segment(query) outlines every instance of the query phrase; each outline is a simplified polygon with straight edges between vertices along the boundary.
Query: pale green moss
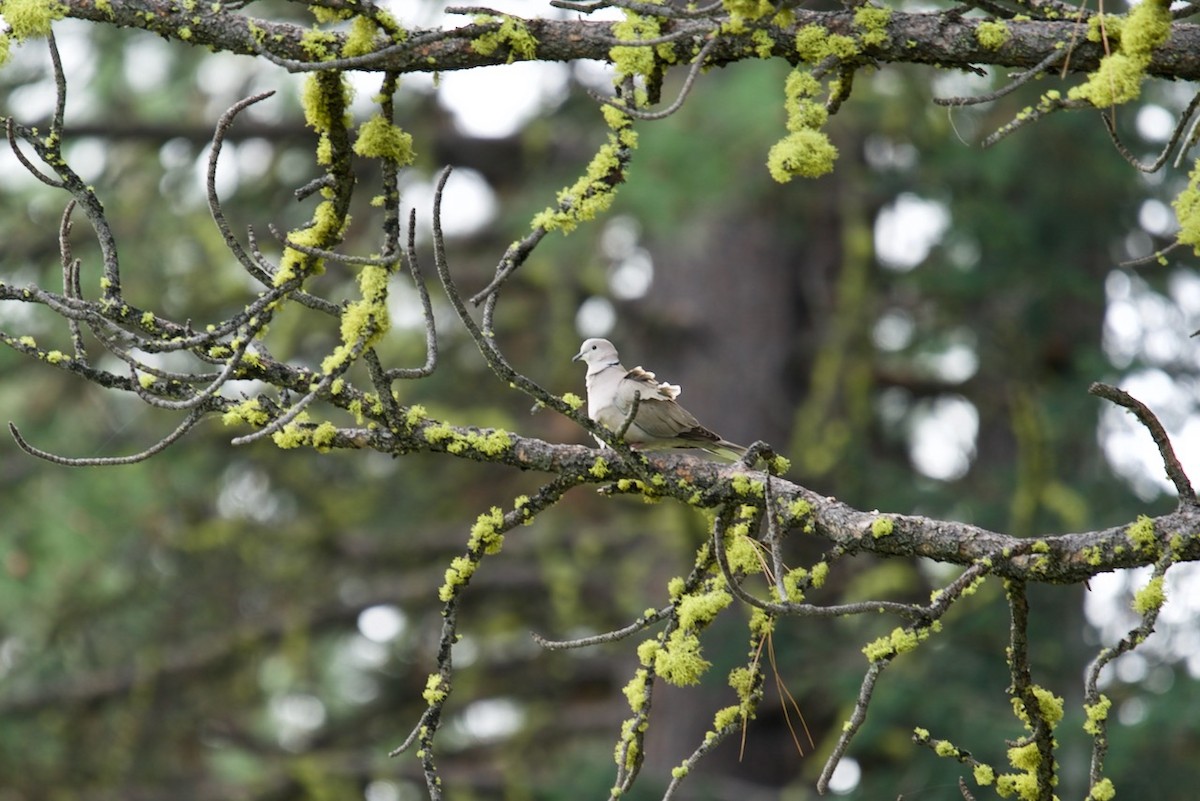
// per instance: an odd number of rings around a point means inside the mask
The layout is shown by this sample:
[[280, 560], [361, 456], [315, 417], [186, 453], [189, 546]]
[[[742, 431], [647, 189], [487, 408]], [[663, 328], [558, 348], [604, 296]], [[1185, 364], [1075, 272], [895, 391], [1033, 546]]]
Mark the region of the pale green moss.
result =
[[501, 550], [504, 540], [504, 536], [499, 530], [504, 524], [504, 513], [498, 506], [493, 506], [489, 512], [480, 514], [471, 529], [468, 541], [468, 547], [471, 551], [489, 555], [497, 553]]
[[[525, 61], [536, 59], [537, 41], [523, 21], [514, 17], [505, 17], [497, 30], [488, 32], [476, 38], [472, 43], [473, 50], [482, 55], [490, 56], [503, 44], [508, 50], [507, 63], [511, 63], [518, 58]], [[475, 19], [477, 24], [487, 23], [491, 19], [485, 16]]]
[[854, 17], [855, 25], [860, 31], [859, 40], [866, 47], [877, 47], [885, 45], [889, 39], [888, 28], [892, 15], [892, 9], [877, 7], [869, 5], [861, 5], [855, 11]]
[[301, 34], [300, 45], [307, 55], [315, 60], [322, 61], [334, 59], [336, 55], [334, 47], [337, 43], [337, 38], [331, 33], [317, 29], [310, 29]]
[[685, 686], [697, 684], [712, 664], [701, 656], [701, 646], [698, 636], [681, 628], [672, 632], [663, 648], [656, 652], [654, 665], [655, 673], [665, 681], [676, 686]]
[[894, 521], [889, 517], [881, 515], [874, 519], [871, 526], [871, 531], [873, 539], [880, 539], [891, 535], [894, 530]]
[[730, 485], [734, 492], [740, 496], [763, 497], [765, 489], [763, 482], [751, 479], [745, 473], [738, 473], [731, 478]]
[[577, 410], [583, 406], [584, 402], [582, 398], [573, 393], [567, 392], [562, 397], [563, 402], [570, 408], [573, 410]]
[[434, 673], [429, 675], [424, 689], [422, 695], [427, 704], [432, 705], [443, 702], [447, 697], [450, 689], [448, 683], [438, 674]]
[[227, 426], [245, 422], [256, 427], [262, 427], [270, 421], [270, 416], [262, 407], [258, 399], [249, 399], [227, 410], [222, 416], [222, 423]]
[[1145, 615], [1153, 610], [1159, 609], [1165, 601], [1164, 576], [1155, 576], [1147, 584], [1135, 593], [1132, 604], [1133, 611], [1141, 615]]
[[512, 448], [511, 436], [505, 431], [501, 429], [493, 429], [487, 432], [468, 431], [464, 438], [466, 445], [481, 454], [488, 456], [498, 456]]
[[1099, 108], [1127, 103], [1139, 97], [1142, 83], [1154, 49], [1166, 42], [1170, 35], [1172, 19], [1168, 0], [1144, 0], [1131, 10], [1120, 29], [1119, 48], [1102, 59], [1099, 68], [1089, 76], [1086, 82], [1071, 89], [1067, 96], [1072, 99], [1084, 100]]
[[640, 712], [645, 708], [647, 700], [646, 690], [648, 674], [645, 668], [638, 668], [632, 678], [624, 687], [622, 691], [626, 698], [632, 712]]
[[1053, 729], [1063, 719], [1064, 710], [1064, 702], [1062, 698], [1055, 695], [1047, 689], [1034, 685], [1031, 689], [1037, 701], [1041, 718]]
[[707, 625], [724, 609], [732, 602], [732, 597], [723, 587], [703, 594], [690, 594], [681, 599], [677, 607], [677, 613], [679, 625], [682, 629], [691, 629]]
[[337, 434], [337, 427], [331, 422], [325, 421], [312, 431], [311, 436], [311, 441], [314, 448], [320, 452], [329, 452]]
[[940, 757], [958, 757], [960, 753], [958, 749], [951, 743], [945, 740], [941, 740], [934, 746], [934, 753]]
[[[654, 639], [644, 641], [637, 647], [636, 651], [640, 664], [648, 668], [653, 665], [655, 656], [661, 647], [660, 643]], [[656, 610], [648, 610], [652, 613]]]
[[1137, 520], [1126, 529], [1126, 537], [1133, 545], [1137, 551], [1145, 553], [1154, 551], [1157, 545], [1157, 538], [1153, 519], [1145, 515], [1140, 515]]
[[459, 588], [467, 583], [475, 571], [477, 563], [464, 556], [459, 556], [452, 559], [444, 574], [444, 582], [438, 592], [439, 599], [445, 602], [450, 601], [457, 593]]
[[869, 660], [873, 662], [892, 657], [915, 649], [921, 640], [928, 636], [928, 630], [908, 630], [897, 627], [889, 635], [879, 638], [864, 646], [862, 650]]
[[36, 348], [37, 344], [35, 338], [29, 335], [24, 335], [18, 338], [18, 343], [28, 348]]
[[1084, 731], [1093, 736], [1099, 736], [1103, 729], [1103, 724], [1107, 720], [1112, 701], [1105, 695], [1101, 694], [1096, 704], [1084, 704], [1086, 719], [1083, 726]]
[[293, 449], [308, 445], [311, 441], [311, 434], [308, 428], [302, 425], [307, 419], [307, 414], [303, 413], [294, 420], [272, 434], [272, 441], [281, 449]]
[[973, 770], [973, 776], [977, 784], [981, 786], [987, 786], [992, 784], [995, 780], [995, 774], [994, 770], [991, 766], [984, 764], [977, 764]]
[[844, 60], [853, 58], [861, 52], [858, 42], [852, 37], [839, 34], [831, 34], [824, 28], [818, 25], [808, 25], [801, 28], [797, 33], [795, 40], [796, 51], [800, 58], [806, 62], [816, 64], [831, 56]]
[[427, 418], [426, 408], [418, 404], [414, 404], [408, 408], [405, 414], [405, 421], [407, 426], [410, 430], [416, 427], [419, 423]]
[[39, 38], [47, 36], [51, 30], [52, 22], [65, 18], [67, 7], [57, 2], [42, 0], [4, 0], [0, 5], [0, 12], [10, 29], [9, 35], [18, 42], [31, 38]]
[[[46, 362], [55, 366], [68, 358], [60, 351], [56, 349], [47, 352], [44, 357]], [[139, 377], [139, 381], [144, 389], [148, 386], [145, 380], [149, 376], [151, 385], [154, 381], [153, 377], [142, 373]]]
[[823, 586], [828, 576], [829, 566], [827, 562], [819, 562], [811, 569], [812, 581], [812, 586], [818, 589]]
[[0, 33], [0, 66], [2, 66], [9, 61], [11, 49], [11, 41], [10, 36], [6, 33]]
[[[674, 60], [673, 49], [669, 46], [635, 46], [622, 45], [612, 47], [609, 52], [609, 57], [613, 64], [617, 75], [616, 82], [620, 81], [622, 76], [640, 75], [647, 76], [656, 71], [656, 62], [660, 56], [669, 62]], [[622, 41], [633, 41], [656, 38], [661, 35], [659, 20], [651, 16], [644, 16], [633, 11], [624, 10], [624, 19], [613, 24], [612, 31], [614, 37]]]
[[595, 461], [589, 470], [589, 473], [593, 476], [599, 479], [604, 479], [609, 473], [607, 461], [601, 457], [597, 457]]
[[[375, 21], [366, 16], [358, 15], [352, 21], [341, 52], [341, 57], [348, 58], [364, 55], [373, 51], [375, 39], [379, 29]], [[310, 6], [315, 12], [319, 7]]]
[[975, 30], [975, 37], [981, 46], [990, 50], [998, 50], [1010, 41], [1012, 34], [1007, 24], [1001, 20], [979, 22]]
[[808, 178], [817, 178], [832, 171], [834, 163], [838, 156], [838, 150], [829, 140], [828, 136], [822, 131], [808, 129], [791, 133], [771, 147], [768, 156], [767, 164], [770, 174], [777, 182], [785, 183], [797, 176]]
[[450, 425], [443, 423], [438, 423], [424, 427], [422, 434], [427, 443], [436, 445], [446, 440], [455, 438], [456, 434]]
[[412, 145], [412, 135], [387, 120], [381, 114], [377, 114], [359, 127], [358, 136], [353, 147], [354, 152], [362, 157], [386, 159], [401, 167], [411, 164], [415, 157]]
[[1093, 786], [1088, 795], [1086, 801], [1110, 801], [1116, 796], [1115, 787], [1110, 779], [1104, 778], [1098, 782]]
[[148, 389], [154, 385], [157, 381], [156, 377], [147, 373], [142, 373], [138, 375], [139, 385], [144, 389]]

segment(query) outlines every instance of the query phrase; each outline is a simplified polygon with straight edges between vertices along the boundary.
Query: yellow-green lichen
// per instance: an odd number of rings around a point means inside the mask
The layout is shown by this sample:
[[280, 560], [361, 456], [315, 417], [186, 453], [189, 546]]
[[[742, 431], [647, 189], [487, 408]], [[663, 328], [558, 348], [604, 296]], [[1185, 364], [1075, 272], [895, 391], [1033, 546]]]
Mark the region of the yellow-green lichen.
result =
[[839, 152], [823, 131], [807, 129], [791, 133], [771, 147], [768, 155], [767, 166], [772, 177], [779, 183], [786, 183], [795, 177], [816, 178], [831, 172]]
[[636, 650], [637, 655], [641, 664], [646, 667], [650, 667], [653, 665], [655, 656], [662, 645], [655, 638], [641, 642]]
[[563, 402], [570, 408], [573, 410], [577, 410], [583, 406], [584, 402], [581, 397], [573, 393], [567, 392], [562, 397]]
[[489, 512], [481, 514], [471, 528], [467, 547], [472, 551], [490, 555], [500, 551], [504, 541], [504, 536], [499, 530], [504, 524], [504, 513], [498, 506], [493, 506]]
[[[626, 76], [638, 75], [647, 76], [655, 72], [660, 59], [668, 63], [675, 61], [674, 48], [669, 42], [655, 46], [643, 46], [621, 45], [612, 47], [609, 52], [609, 57], [615, 68], [618, 83]], [[644, 16], [634, 11], [626, 10], [624, 19], [613, 24], [612, 30], [614, 38], [629, 42], [645, 39], [654, 39], [661, 35], [659, 20], [651, 16]]]
[[619, 133], [610, 133], [607, 141], [596, 153], [585, 172], [573, 185], [560, 191], [557, 197], [558, 207], [548, 208], [534, 216], [531, 226], [549, 231], [560, 230], [564, 233], [571, 233], [580, 222], [591, 220], [609, 208], [615, 196], [616, 177], [622, 169], [621, 150], [635, 146], [635, 141], [627, 137], [623, 141]]
[[816, 64], [831, 56], [841, 59], [851, 59], [860, 53], [859, 43], [852, 37], [839, 34], [831, 34], [823, 27], [814, 24], [802, 27], [796, 34], [795, 43], [797, 55], [806, 62]]
[[270, 421], [270, 416], [263, 408], [258, 399], [249, 399], [227, 410], [222, 416], [222, 423], [227, 426], [244, 422], [257, 427], [262, 427]]
[[50, 32], [53, 21], [65, 18], [67, 7], [61, 3], [44, 0], [4, 0], [0, 5], [0, 11], [10, 30], [11, 37], [19, 42], [32, 38], [46, 37]]
[[1143, 587], [1135, 593], [1132, 603], [1132, 608], [1137, 614], [1144, 615], [1160, 608], [1165, 601], [1164, 576], [1155, 576]]
[[984, 764], [977, 764], [973, 770], [973, 776], [977, 784], [981, 786], [987, 786], [992, 784], [995, 780], [995, 771], [991, 766]]
[[445, 602], [450, 601], [457, 593], [459, 588], [467, 583], [475, 571], [477, 563], [466, 556], [459, 556], [452, 559], [444, 574], [444, 582], [438, 592], [439, 599]]
[[1126, 529], [1126, 537], [1133, 545], [1138, 552], [1146, 553], [1154, 551], [1157, 545], [1157, 539], [1153, 519], [1145, 515], [1140, 515], [1137, 520]]
[[641, 712], [645, 707], [647, 699], [646, 691], [648, 674], [645, 668], [638, 668], [632, 678], [624, 687], [622, 691], [626, 698], [632, 712]]
[[[374, 42], [379, 29], [375, 21], [364, 15], [357, 15], [352, 21], [341, 52], [341, 57], [348, 58], [364, 55], [371, 52], [375, 49]], [[319, 7], [310, 6], [314, 11]]]
[[1103, 729], [1103, 724], [1107, 719], [1112, 702], [1106, 695], [1101, 694], [1095, 704], [1085, 704], [1084, 708], [1086, 717], [1083, 727], [1084, 731], [1093, 736], [1099, 736]]
[[1129, 102], [1137, 98], [1154, 49], [1167, 41], [1170, 35], [1172, 19], [1169, 0], [1144, 0], [1131, 10], [1120, 30], [1119, 48], [1102, 58], [1099, 69], [1090, 74], [1086, 82], [1072, 88], [1067, 95], [1070, 99], [1085, 100], [1099, 109]]
[[[515, 17], [505, 17], [497, 29], [483, 34], [472, 41], [472, 48], [481, 55], [490, 56], [502, 45], [506, 46], [508, 53], [506, 62], [511, 63], [518, 58], [525, 61], [536, 59], [537, 40], [529, 31], [523, 20]], [[476, 24], [485, 24], [492, 20], [486, 16], [482, 16], [475, 19]]]
[[380, 114], [376, 114], [358, 128], [358, 136], [353, 147], [354, 153], [366, 158], [378, 158], [390, 161], [399, 166], [411, 164], [415, 156], [412, 146], [412, 135], [389, 121]]
[[859, 40], [865, 47], [877, 47], [885, 45], [889, 38], [887, 28], [892, 16], [892, 9], [864, 4], [855, 9], [854, 19], [856, 28], [860, 30]]
[[337, 434], [337, 428], [332, 422], [326, 421], [319, 425], [312, 431], [311, 440], [313, 447], [320, 452], [328, 452], [331, 448]]
[[1110, 801], [1116, 796], [1115, 787], [1110, 779], [1104, 778], [1095, 784], [1090, 791], [1086, 801]]
[[981, 46], [990, 50], [998, 50], [1002, 47], [1012, 38], [1012, 33], [1004, 20], [990, 20], [979, 23], [975, 30], [975, 37]]
[[315, 60], [321, 61], [334, 59], [336, 55], [334, 47], [337, 43], [337, 38], [331, 33], [317, 29], [310, 29], [301, 34], [300, 45], [307, 55]]
[[897, 627], [890, 634], [876, 639], [862, 648], [862, 652], [873, 662], [890, 658], [915, 649], [921, 640], [927, 638], [930, 630], [924, 628], [911, 630]]
[[871, 527], [871, 531], [873, 539], [879, 539], [892, 535], [894, 528], [894, 521], [889, 516], [880, 515], [873, 520]]
[[1037, 702], [1041, 719], [1053, 729], [1062, 720], [1064, 713], [1064, 699], [1055, 695], [1050, 691], [1042, 687], [1034, 685], [1031, 690]]
[[[56, 349], [47, 352], [44, 357], [45, 361], [50, 364], [56, 365], [67, 359], [66, 355]], [[144, 388], [148, 385], [143, 381], [147, 376], [145, 373], [139, 376], [139, 381]], [[153, 378], [151, 375], [149, 383], [153, 383]]]
[[701, 645], [697, 635], [680, 628], [672, 632], [663, 647], [655, 653], [654, 667], [655, 673], [669, 683], [678, 686], [696, 685], [712, 664], [701, 656]]
[[723, 587], [701, 594], [691, 594], [682, 598], [677, 606], [678, 625], [683, 629], [691, 629], [706, 625], [710, 622], [725, 608], [732, 602], [732, 596]]
[[935, 754], [941, 757], [958, 757], [960, 752], [953, 744], [946, 740], [942, 740], [937, 742], [934, 748]]
[[[157, 379], [155, 376], [147, 373], [142, 373], [138, 375], [139, 385], [144, 389], [148, 389], [156, 383]], [[55, 351], [51, 353], [58, 353]]]
[[738, 473], [731, 478], [730, 485], [734, 492], [740, 496], [764, 497], [764, 486], [763, 482], [749, 478], [748, 474]]
[[609, 471], [607, 461], [602, 457], [597, 457], [595, 461], [589, 470], [589, 473], [593, 476], [599, 479], [603, 479], [608, 475]]
[[422, 695], [427, 704], [432, 705], [440, 703], [444, 701], [448, 695], [450, 687], [447, 681], [439, 674], [434, 673], [429, 675], [424, 689]]

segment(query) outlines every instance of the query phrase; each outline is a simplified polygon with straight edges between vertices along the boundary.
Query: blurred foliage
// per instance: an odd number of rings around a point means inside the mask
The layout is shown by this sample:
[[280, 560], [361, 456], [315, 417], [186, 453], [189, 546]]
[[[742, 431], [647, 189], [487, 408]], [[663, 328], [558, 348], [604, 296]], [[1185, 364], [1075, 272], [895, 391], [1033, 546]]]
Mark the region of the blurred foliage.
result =
[[[947, 517], [1023, 534], [1103, 527], [1170, 505], [1142, 503], [1104, 464], [1088, 383], [1138, 366], [1110, 364], [1104, 349], [1105, 279], [1136, 242], [1139, 205], [1165, 189], [1147, 184], [1114, 153], [1094, 115], [1056, 115], [984, 151], [971, 144], [1031, 101], [1022, 91], [987, 107], [947, 111], [929, 103], [936, 73], [894, 67], [863, 80], [830, 127], [843, 156], [833, 176], [779, 188], [765, 174], [765, 151], [782, 133], [782, 67], [767, 63], [705, 74], [679, 114], [641, 127], [641, 145], [609, 220], [544, 242], [505, 293], [497, 327], [514, 364], [555, 391], [581, 390], [575, 313], [588, 297], [610, 297], [615, 265], [602, 243], [612, 219], [632, 219], [656, 270], [649, 295], [615, 300], [622, 349], [684, 386], [716, 429], [769, 439], [794, 457], [793, 478], [858, 506]], [[215, 420], [149, 463], [84, 471], [33, 462], [7, 444], [0, 470], [0, 799], [411, 799], [423, 794], [416, 760], [385, 758], [418, 718], [440, 624], [436, 589], [476, 515], [535, 488], [536, 477], [428, 455], [329, 454], [228, 446], [232, 433]], [[542, 652], [528, 632], [564, 637], [616, 628], [666, 600], [665, 581], [687, 570], [705, 527], [690, 511], [578, 493], [509, 537], [503, 555], [486, 563], [467, 595], [444, 765], [447, 782], [466, 797], [564, 799], [604, 794], [612, 781], [611, 746], [626, 707], [619, 691], [636, 663], [628, 643], [574, 652]], [[281, 94], [245, 114], [255, 138], [232, 132], [222, 186], [227, 216], [277, 253], [266, 224], [286, 229], [312, 210], [290, 193], [315, 175], [290, 76], [266, 63], [165, 47], [146, 35], [63, 23], [59, 41], [81, 66], [72, 76], [68, 124], [88, 131], [68, 152], [105, 202], [119, 242], [130, 298], [200, 324], [246, 302], [247, 288], [203, 205], [204, 143], [217, 116], [235, 99], [268, 87]], [[959, 766], [918, 750], [909, 737], [918, 724], [969, 749], [1020, 735], [1005, 695], [1007, 622], [1001, 588], [993, 581], [948, 617], [945, 631], [888, 672], [851, 754], [863, 771], [852, 798], [954, 798]], [[860, 618], [782, 621], [774, 638], [774, 670], [796, 700], [817, 748], [812, 750], [775, 686], [741, 742], [723, 743], [684, 792], [689, 798], [806, 798], [855, 696], [866, 664], [858, 648], [895, 624]], [[497, 215], [486, 228], [451, 242], [452, 269], [468, 289], [482, 287], [500, 254], [599, 144], [598, 112], [574, 79], [567, 98], [505, 142], [471, 142], [427, 91], [403, 89], [397, 118], [414, 133], [420, 158], [409, 180], [413, 195], [452, 151], [496, 189]], [[40, 447], [72, 455], [132, 453], [174, 427], [174, 416], [107, 393], [0, 351], [0, 411]], [[1200, 730], [1188, 714], [1198, 689], [1181, 663], [1161, 666], [1173, 680], [1110, 686], [1116, 704], [1141, 703], [1113, 732], [1108, 764], [1122, 794], [1185, 798], [1195, 783]], [[497, 425], [557, 441], [585, 441], [580, 432], [499, 385], [441, 308], [443, 364], [433, 377], [400, 390], [451, 422]], [[1061, 797], [1079, 797], [1088, 753], [1078, 708], [1079, 675], [1093, 654], [1078, 588], [1034, 588], [1034, 678], [1068, 698]], [[713, 628], [704, 643], [715, 668], [697, 691], [664, 690], [641, 791], [649, 799], [733, 694], [720, 677], [745, 657], [745, 632], [734, 619]], [[64, 199], [33, 181], [6, 154], [0, 193], [3, 279], [55, 284], [59, 271], [55, 232]], [[930, 564], [862, 559], [840, 563], [816, 602], [923, 597], [950, 577]], [[905, 194], [942, 204], [951, 222], [927, 255], [903, 270], [882, 266], [873, 249], [875, 220]], [[963, 398], [979, 417], [963, 474], [942, 481], [919, 473], [911, 461], [918, 425], [943, 398]], [[27, 44], [0, 74], [0, 108], [21, 118], [48, 89], [45, 51]], [[267, 340], [279, 358], [318, 361], [338, 335], [282, 315]], [[23, 307], [0, 309], [0, 326], [65, 344], [49, 320]], [[423, 333], [401, 325], [381, 348], [385, 361], [420, 364]], [[345, 251], [376, 249], [364, 190]], [[359, 615], [382, 605], [400, 622], [396, 637], [376, 642]], [[72, 240], [95, 292], [97, 252], [81, 219]], [[885, 347], [877, 326], [896, 319], [909, 333]], [[815, 561], [817, 543], [791, 542], [793, 564]], [[354, 275], [334, 267], [320, 282], [335, 295]], [[1148, 290], [1165, 290], [1166, 269], [1140, 272]], [[964, 374], [945, 369], [948, 352], [975, 362]], [[139, 73], [152, 52], [159, 65], [152, 80]]]

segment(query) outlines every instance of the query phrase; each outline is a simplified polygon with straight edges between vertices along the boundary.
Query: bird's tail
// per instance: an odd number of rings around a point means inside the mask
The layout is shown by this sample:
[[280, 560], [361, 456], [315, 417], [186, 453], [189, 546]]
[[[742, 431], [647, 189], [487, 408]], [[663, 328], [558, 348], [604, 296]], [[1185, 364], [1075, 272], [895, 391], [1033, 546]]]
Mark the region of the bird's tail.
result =
[[702, 449], [712, 454], [732, 462], [738, 461], [744, 456], [748, 449], [745, 447], [723, 439], [714, 442], [705, 444]]

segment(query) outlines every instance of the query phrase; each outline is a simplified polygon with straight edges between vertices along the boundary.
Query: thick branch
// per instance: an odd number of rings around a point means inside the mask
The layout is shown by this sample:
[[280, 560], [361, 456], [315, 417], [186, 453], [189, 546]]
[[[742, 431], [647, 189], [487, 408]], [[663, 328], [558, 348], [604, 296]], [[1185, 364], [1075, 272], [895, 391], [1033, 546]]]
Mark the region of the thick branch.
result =
[[[878, 62], [933, 64], [948, 68], [972, 68], [979, 64], [1028, 69], [1038, 66], [1057, 46], [1072, 47], [1068, 70], [1075, 73], [1095, 70], [1104, 54], [1103, 44], [1086, 41], [1084, 28], [1073, 20], [1006, 20], [1011, 37], [999, 48], [984, 47], [975, 35], [980, 19], [944, 14], [896, 12], [890, 18], [887, 41], [871, 47], [868, 56]], [[250, 18], [227, 10], [198, 14], [185, 4], [144, 0], [118, 0], [102, 3], [91, 0], [69, 0], [64, 6], [69, 17], [142, 29], [176, 40], [183, 28], [190, 33], [186, 43], [249, 56], [264, 52], [278, 60], [317, 66], [322, 60], [303, 45], [305, 25]], [[450, 71], [506, 63], [515, 55], [503, 46], [487, 54], [476, 51], [472, 41], [486, 30], [480, 25], [471, 24], [446, 31], [410, 31], [407, 45], [389, 46], [386, 54], [355, 68], [402, 73]], [[613, 44], [612, 23], [582, 19], [553, 20], [532, 18], [522, 21], [537, 42], [535, 60], [561, 62], [585, 59], [607, 61]], [[1200, 25], [1176, 22], [1168, 43], [1153, 51], [1147, 71], [1154, 76], [1188, 80], [1200, 80]], [[814, 24], [843, 35], [855, 34], [852, 11], [824, 12], [795, 9], [796, 22], [788, 28], [767, 28], [774, 43], [772, 55], [796, 62], [794, 39], [797, 29]], [[755, 56], [749, 35], [724, 35], [713, 41], [707, 64], [721, 66]], [[663, 35], [680, 35], [680, 42], [700, 41], [713, 31], [712, 19], [665, 19], [661, 26]], [[346, 42], [344, 34], [330, 33], [328, 52], [337, 55]]]

